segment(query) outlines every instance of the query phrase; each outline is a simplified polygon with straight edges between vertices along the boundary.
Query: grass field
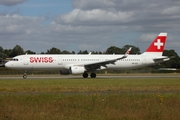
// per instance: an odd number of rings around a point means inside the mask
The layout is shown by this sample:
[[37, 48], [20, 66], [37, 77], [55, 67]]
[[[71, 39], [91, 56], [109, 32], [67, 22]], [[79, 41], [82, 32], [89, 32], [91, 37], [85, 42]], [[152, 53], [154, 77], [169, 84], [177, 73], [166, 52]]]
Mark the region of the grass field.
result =
[[179, 112], [180, 110], [180, 78], [108, 78], [104, 79], [100, 78], [94, 79], [86, 79], [73, 78], [69, 79], [36, 79], [18, 80], [12, 79], [4, 80], [0, 80], [0, 119], [5, 120], [133, 120], [175, 120], [179, 120], [180, 116]]

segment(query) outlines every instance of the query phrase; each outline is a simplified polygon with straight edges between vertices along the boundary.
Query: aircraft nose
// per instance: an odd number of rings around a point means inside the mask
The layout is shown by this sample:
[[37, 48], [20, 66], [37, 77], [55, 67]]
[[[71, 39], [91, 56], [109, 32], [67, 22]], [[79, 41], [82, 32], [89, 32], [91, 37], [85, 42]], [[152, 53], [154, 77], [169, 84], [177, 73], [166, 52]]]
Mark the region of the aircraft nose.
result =
[[7, 62], [6, 64], [5, 62], [5, 68], [9, 68], [13, 67], [13, 64], [11, 62]]

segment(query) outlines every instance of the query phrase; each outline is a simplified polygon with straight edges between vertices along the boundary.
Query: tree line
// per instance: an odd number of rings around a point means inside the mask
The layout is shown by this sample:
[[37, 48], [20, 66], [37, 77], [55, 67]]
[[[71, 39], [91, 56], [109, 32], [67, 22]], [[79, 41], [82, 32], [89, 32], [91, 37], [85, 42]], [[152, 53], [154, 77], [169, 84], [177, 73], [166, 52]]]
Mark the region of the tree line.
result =
[[[37, 54], [37, 53], [31, 50], [27, 50], [25, 51], [20, 45], [16, 45], [13, 49], [3, 49], [2, 45], [1, 47], [0, 45], [0, 58], [6, 59], [4, 58], [10, 58], [14, 57], [18, 55], [27, 54]], [[91, 51], [93, 55], [94, 54], [123, 54], [130, 48], [128, 47], [132, 47], [133, 48], [131, 52], [131, 54], [140, 54], [140, 49], [137, 47], [130, 45], [126, 45], [122, 48], [116, 47], [117, 46], [112, 46], [108, 48], [107, 49], [105, 52], [97, 51]], [[41, 52], [40, 54], [76, 54], [74, 51], [70, 52], [71, 51], [63, 50], [61, 51], [60, 49], [53, 47], [49, 49], [45, 52]], [[87, 54], [90, 53], [86, 50], [82, 51], [80, 50], [77, 54]]]
[[[107, 48], [105, 52], [97, 51], [91, 51], [93, 55], [94, 54], [124, 54], [131, 46], [132, 48], [130, 54], [141, 54], [140, 49], [138, 47], [131, 45], [126, 45], [121, 48], [115, 46], [111, 46], [108, 48]], [[0, 58], [4, 59], [9, 58], [11, 58], [18, 55], [27, 54], [35, 54], [37, 53], [31, 50], [28, 50], [24, 51], [24, 50], [20, 45], [16, 45], [13, 49], [3, 49], [2, 45], [1, 47], [0, 45]], [[177, 53], [173, 50], [164, 50], [163, 55], [166, 56], [173, 56], [174, 58], [157, 66], [153, 66], [156, 67], [161, 67], [176, 68], [180, 68], [180, 59]], [[76, 54], [74, 51], [70, 52], [71, 51], [63, 50], [61, 51], [60, 49], [53, 47], [44, 52], [39, 53], [42, 54]], [[82, 51], [80, 50], [77, 54], [87, 54], [90, 53], [86, 50]]]

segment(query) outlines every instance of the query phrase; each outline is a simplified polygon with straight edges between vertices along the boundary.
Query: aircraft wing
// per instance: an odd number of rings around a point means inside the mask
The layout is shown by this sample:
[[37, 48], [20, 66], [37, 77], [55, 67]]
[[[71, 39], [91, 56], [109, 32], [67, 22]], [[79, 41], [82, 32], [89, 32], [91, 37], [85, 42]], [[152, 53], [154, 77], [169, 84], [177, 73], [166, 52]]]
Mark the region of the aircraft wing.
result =
[[84, 66], [87, 71], [100, 69], [101, 67], [101, 66], [106, 68], [107, 66], [105, 65], [110, 64], [115, 64], [116, 61], [126, 58], [129, 54], [132, 48], [130, 47], [125, 54], [121, 57], [115, 59], [107, 60], [95, 63], [85, 64]]

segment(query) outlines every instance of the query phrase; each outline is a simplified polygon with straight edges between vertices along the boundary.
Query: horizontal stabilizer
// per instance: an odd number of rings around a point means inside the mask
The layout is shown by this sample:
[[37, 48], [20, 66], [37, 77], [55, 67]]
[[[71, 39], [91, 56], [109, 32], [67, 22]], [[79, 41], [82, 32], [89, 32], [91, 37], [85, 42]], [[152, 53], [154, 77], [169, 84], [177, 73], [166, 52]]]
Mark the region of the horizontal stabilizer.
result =
[[155, 60], [162, 60], [170, 58], [166, 56], [162, 56], [162, 57], [152, 59]]
[[163, 70], [172, 71], [180, 70], [176, 68], [159, 68], [159, 70]]
[[161, 57], [152, 59], [156, 62], [156, 63], [161, 62], [167, 61], [171, 59], [173, 57], [163, 56]]

